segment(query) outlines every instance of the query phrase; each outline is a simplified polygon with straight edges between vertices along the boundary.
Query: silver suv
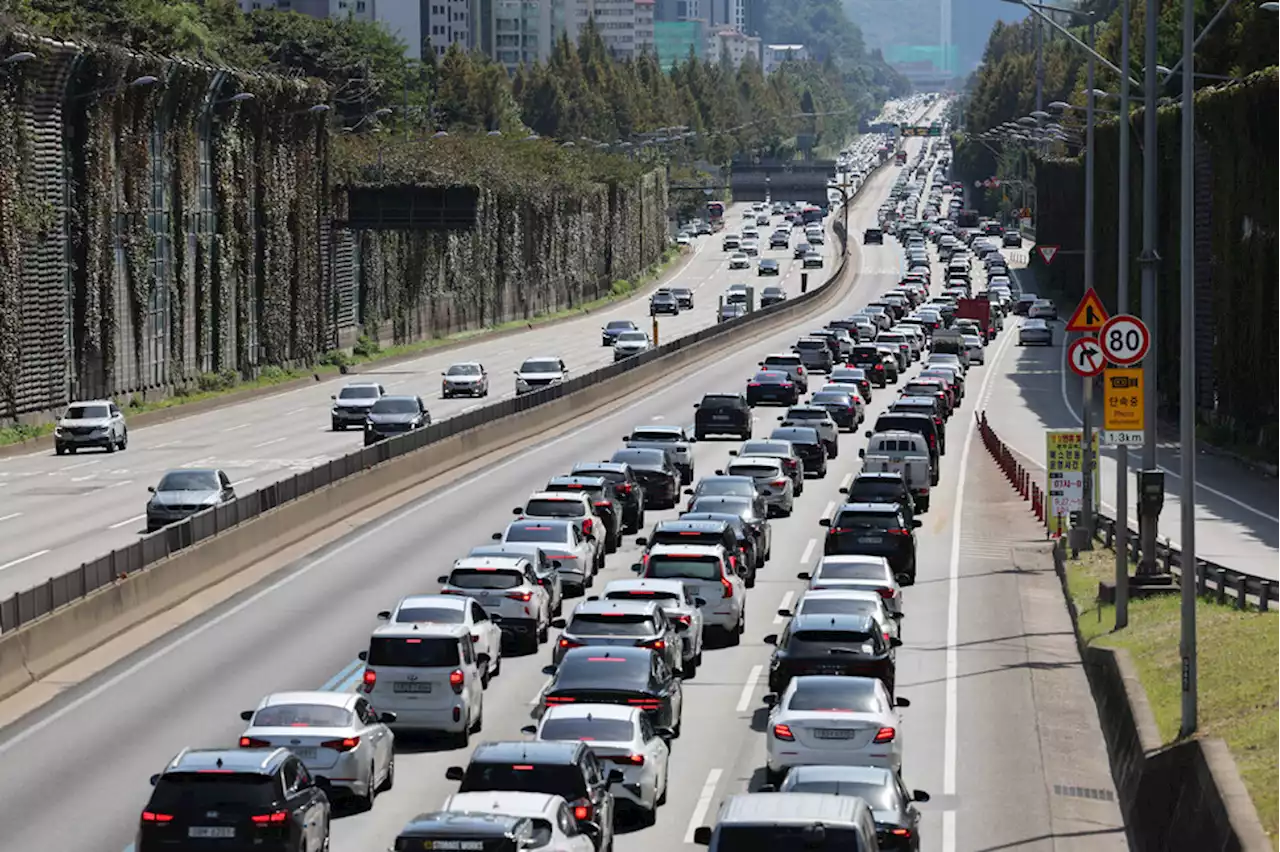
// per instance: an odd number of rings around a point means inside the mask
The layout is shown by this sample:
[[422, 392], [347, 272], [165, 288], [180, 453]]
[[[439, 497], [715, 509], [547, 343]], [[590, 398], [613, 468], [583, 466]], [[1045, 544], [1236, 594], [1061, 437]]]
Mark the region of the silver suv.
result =
[[78, 448], [94, 447], [103, 448], [110, 452], [126, 449], [128, 440], [127, 428], [123, 414], [114, 402], [107, 400], [95, 400], [70, 403], [55, 430], [55, 451], [58, 456], [68, 452], [75, 453]]
[[531, 559], [514, 555], [505, 557], [464, 557], [456, 561], [450, 574], [437, 578], [441, 584], [441, 594], [467, 596], [478, 602], [490, 618], [496, 622], [518, 651], [532, 653], [546, 640], [551, 619], [549, 595], [539, 582]]
[[343, 431], [352, 426], [363, 429], [372, 406], [387, 392], [382, 385], [375, 383], [358, 383], [345, 386], [338, 394], [333, 396], [333, 404], [331, 414], [332, 430]]
[[567, 651], [575, 647], [592, 646], [619, 646], [648, 648], [656, 651], [673, 671], [681, 672], [684, 642], [662, 607], [656, 600], [586, 600], [577, 606], [568, 620], [556, 619], [552, 625], [564, 629], [553, 650], [553, 663], [558, 666]]

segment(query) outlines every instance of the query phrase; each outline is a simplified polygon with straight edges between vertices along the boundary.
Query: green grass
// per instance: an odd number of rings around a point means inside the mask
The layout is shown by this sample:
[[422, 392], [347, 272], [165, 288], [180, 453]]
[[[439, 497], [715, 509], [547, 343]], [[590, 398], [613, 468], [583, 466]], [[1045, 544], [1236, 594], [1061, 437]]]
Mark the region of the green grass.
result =
[[[233, 371], [200, 375], [190, 385], [177, 389], [172, 396], [152, 401], [137, 399], [125, 409], [128, 416], [172, 408], [245, 391], [270, 387], [314, 375], [329, 376], [338, 374], [341, 366], [354, 366], [416, 355], [445, 345], [482, 337], [493, 333], [526, 326], [535, 326], [596, 310], [630, 296], [667, 273], [683, 254], [680, 249], [670, 248], [663, 252], [662, 259], [635, 279], [615, 281], [608, 295], [574, 307], [533, 317], [461, 332], [451, 335], [382, 348], [366, 337], [361, 337], [351, 353], [336, 350], [325, 354], [318, 364], [291, 369], [268, 365], [255, 379], [244, 380]], [[18, 423], [0, 426], [0, 446], [17, 444], [50, 434], [56, 425], [51, 422], [33, 425]]]
[[[1201, 599], [1197, 606], [1199, 728], [1202, 735], [1219, 737], [1227, 743], [1274, 847], [1277, 841], [1277, 824], [1280, 819], [1278, 797], [1277, 740], [1280, 730], [1277, 713], [1280, 684], [1277, 663], [1280, 653], [1276, 614], [1240, 610]], [[1096, 602], [1098, 581], [1114, 579], [1114, 552], [1099, 548], [1067, 562], [1068, 585], [1079, 614], [1078, 624], [1085, 641], [1103, 647], [1127, 649], [1135, 663], [1164, 743], [1173, 743], [1179, 735], [1181, 704], [1179, 639], [1180, 633], [1180, 596], [1175, 594], [1130, 601], [1129, 627], [1114, 632], [1114, 606]]]

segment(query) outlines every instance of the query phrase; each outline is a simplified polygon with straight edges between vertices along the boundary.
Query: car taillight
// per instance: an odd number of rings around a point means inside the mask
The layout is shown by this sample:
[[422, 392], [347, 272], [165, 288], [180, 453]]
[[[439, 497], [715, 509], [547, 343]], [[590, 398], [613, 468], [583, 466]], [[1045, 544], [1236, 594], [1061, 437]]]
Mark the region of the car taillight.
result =
[[879, 371], [883, 371], [883, 368], [884, 370], [883, 364], [878, 364], [874, 365], [874, 370]]
[[760, 387], [763, 385], [760, 383], [755, 382], [751, 382], [747, 385], [749, 388], [754, 387]]
[[506, 598], [523, 602], [527, 602], [531, 600], [532, 596], [532, 592], [511, 592], [504, 595]]
[[606, 508], [611, 506], [610, 501], [597, 501], [592, 504], [598, 508]]
[[933, 435], [929, 435], [928, 438], [929, 444], [932, 449], [936, 444], [936, 437]]
[[450, 685], [456, 695], [462, 693], [465, 677], [464, 672], [460, 669], [455, 669], [450, 673], [449, 678]]
[[574, 819], [580, 822], [586, 821], [590, 819], [593, 812], [593, 808], [590, 803], [580, 803], [585, 800], [579, 800], [579, 803], [575, 803], [573, 807], [573, 813]]
[[889, 835], [906, 839], [910, 839], [912, 836], [912, 831], [907, 828], [894, 828], [889, 831]]
[[629, 705], [638, 707], [643, 710], [650, 711], [655, 711], [659, 709], [660, 703], [659, 699], [644, 698], [642, 699], [629, 699], [628, 702]]
[[773, 736], [779, 740], [790, 741], [794, 741], [794, 735], [790, 727], [784, 724], [776, 724], [773, 729]]
[[141, 812], [141, 820], [144, 822], [163, 823], [167, 823], [174, 820], [174, 816], [171, 814], [147, 811]]
[[894, 740], [896, 733], [895, 727], [881, 727], [877, 732], [873, 741], [875, 743], [886, 743]]
[[887, 587], [881, 587], [876, 590], [880, 597], [884, 599], [892, 599], [895, 593], [893, 588]]
[[360, 744], [360, 737], [344, 738], [324, 741], [320, 744], [322, 748], [330, 749], [341, 752], [346, 752], [355, 749]]
[[253, 824], [261, 826], [261, 825], [278, 824], [288, 821], [290, 815], [289, 811], [282, 810], [264, 814], [256, 814], [251, 816], [251, 820]]
[[558, 647], [562, 649], [570, 649], [579, 647], [583, 647], [582, 643], [578, 643], [561, 637], [558, 641]]
[[479, 635], [475, 634], [470, 634], [470, 638], [473, 644], [478, 643], [480, 639]]
[[804, 375], [805, 371], [803, 367], [799, 366], [798, 368], [797, 366], [797, 375]]
[[790, 470], [795, 470], [798, 465], [798, 461], [794, 459], [785, 459], [784, 462], [785, 467]]
[[255, 749], [260, 748], [266, 748], [271, 745], [268, 741], [245, 736], [239, 739], [239, 747]]
[[721, 582], [723, 589], [721, 597], [725, 599], [733, 597], [733, 586], [727, 577], [722, 577]]
[[635, 753], [624, 755], [616, 755], [608, 756], [606, 759], [612, 762], [626, 765], [637, 766], [641, 766], [645, 764], [645, 759], [643, 755]]
[[665, 641], [661, 639], [658, 639], [642, 644], [641, 647], [657, 650], [665, 649], [666, 645]]
[[906, 529], [899, 528], [895, 528], [886, 530], [887, 534], [900, 536], [909, 535], [910, 531]]
[[366, 669], [363, 674], [363, 689], [366, 694], [371, 693], [376, 685], [377, 679], [376, 671], [371, 669]]
[[780, 479], [769, 483], [774, 487], [785, 487], [785, 486], [789, 480], [785, 479]]
[[586, 518], [583, 522], [582, 526], [584, 535], [591, 535], [594, 525], [594, 521], [590, 518]]
[[683, 615], [676, 615], [678, 616], [673, 616], [673, 620], [677, 622], [685, 625], [690, 627], [692, 619], [691, 616]]

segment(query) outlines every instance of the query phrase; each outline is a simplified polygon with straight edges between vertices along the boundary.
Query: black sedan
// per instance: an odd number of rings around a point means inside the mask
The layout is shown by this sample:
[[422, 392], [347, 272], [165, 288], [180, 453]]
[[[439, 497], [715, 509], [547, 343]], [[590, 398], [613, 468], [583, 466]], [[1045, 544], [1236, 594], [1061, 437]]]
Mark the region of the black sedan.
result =
[[375, 403], [370, 410], [365, 423], [364, 445], [369, 446], [387, 438], [426, 427], [431, 425], [431, 417], [422, 399], [415, 396], [384, 396]]
[[763, 276], [778, 276], [780, 273], [780, 268], [777, 259], [766, 258], [759, 261], [758, 268], [758, 275]]
[[801, 459], [806, 474], [811, 473], [820, 478], [826, 476], [828, 456], [825, 445], [816, 429], [809, 427], [779, 427], [770, 434], [770, 440], [790, 441]]
[[[829, 529], [824, 541], [824, 555], [859, 555], [884, 557], [901, 585], [913, 585], [916, 574], [916, 542], [915, 529], [922, 525], [921, 521], [907, 518], [897, 504], [885, 503], [848, 503], [838, 509], [834, 520], [823, 518], [818, 522]], [[849, 572], [849, 578], [863, 579], [860, 565], [848, 565], [837, 570]], [[880, 576], [869, 566], [865, 571], [865, 579], [873, 579]]]
[[644, 524], [644, 487], [628, 464], [603, 462], [596, 464], [586, 463], [575, 465], [571, 472], [571, 476], [600, 476], [612, 485], [616, 497], [622, 509], [623, 522], [626, 532], [637, 532]]
[[652, 296], [650, 302], [650, 313], [652, 317], [661, 314], [679, 315], [680, 311], [680, 306], [677, 297], [669, 291], [659, 291]]
[[856, 346], [853, 350], [847, 363], [853, 367], [864, 370], [866, 376], [875, 387], [882, 388], [886, 386], [888, 379], [882, 354], [874, 344]]
[[609, 461], [613, 463], [623, 463], [628, 464], [643, 487], [646, 508], [665, 509], [675, 508], [679, 501], [681, 480], [679, 473], [667, 452], [657, 449], [629, 448], [616, 451]]
[[[865, 800], [871, 808], [877, 833], [879, 849], [885, 852], [918, 852], [920, 845], [919, 829], [920, 815], [912, 802], [930, 802], [930, 795], [922, 790], [908, 790], [900, 776], [890, 769], [871, 766], [803, 765], [792, 768], [776, 792], [815, 793], [855, 797]], [[774, 787], [767, 785], [760, 792], [775, 792]]]
[[786, 301], [787, 295], [783, 287], [777, 286], [764, 287], [761, 293], [760, 300], [760, 304], [762, 308], [768, 307]]
[[858, 410], [849, 393], [836, 390], [823, 390], [814, 394], [810, 401], [810, 405], [825, 408], [840, 429], [851, 431], [855, 430], [859, 424]]
[[779, 695], [784, 692], [793, 677], [805, 675], [832, 675], [872, 677], [883, 681], [889, 693], [893, 694], [895, 675], [894, 649], [902, 642], [896, 639], [885, 640], [882, 631], [871, 616], [851, 614], [802, 614], [794, 618], [781, 635], [771, 634], [764, 637], [764, 643], [775, 646], [768, 674], [769, 690]]
[[614, 704], [641, 708], [657, 731], [678, 737], [681, 725], [682, 699], [681, 680], [664, 661], [660, 652], [647, 648], [588, 646], [568, 650], [557, 666], [547, 666], [542, 671], [553, 679], [542, 695], [540, 709], [566, 704]]
[[748, 383], [746, 393], [748, 404], [755, 405], [766, 403], [785, 405], [796, 405], [800, 397], [799, 388], [791, 379], [789, 373], [782, 371], [763, 370], [756, 373]]

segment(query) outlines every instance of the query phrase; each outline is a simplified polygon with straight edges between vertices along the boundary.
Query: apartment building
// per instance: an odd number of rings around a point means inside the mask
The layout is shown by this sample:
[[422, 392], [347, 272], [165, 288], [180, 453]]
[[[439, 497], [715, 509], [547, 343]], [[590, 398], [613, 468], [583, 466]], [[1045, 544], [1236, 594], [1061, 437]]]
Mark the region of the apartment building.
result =
[[570, 41], [577, 42], [589, 19], [593, 21], [605, 45], [614, 56], [621, 59], [631, 58], [642, 52], [652, 52], [654, 48], [654, 24], [656, 0], [564, 0], [564, 30]]
[[406, 57], [421, 60], [423, 47], [428, 41], [437, 55], [442, 55], [454, 42], [464, 49], [471, 49], [476, 43], [473, 25], [479, 0], [239, 0], [240, 8], [246, 12], [264, 9], [295, 12], [315, 17], [336, 17], [379, 22], [406, 44]]
[[741, 66], [748, 56], [753, 57], [758, 64], [762, 61], [762, 43], [759, 37], [747, 35], [740, 30], [733, 27], [720, 27], [710, 31], [707, 35], [707, 40], [704, 58], [709, 62], [718, 63], [727, 60], [736, 68]]
[[809, 59], [808, 51], [803, 44], [768, 44], [762, 46], [762, 67], [765, 74], [770, 74], [786, 61], [805, 61]]

